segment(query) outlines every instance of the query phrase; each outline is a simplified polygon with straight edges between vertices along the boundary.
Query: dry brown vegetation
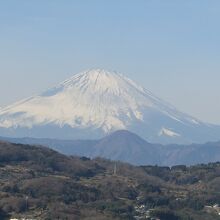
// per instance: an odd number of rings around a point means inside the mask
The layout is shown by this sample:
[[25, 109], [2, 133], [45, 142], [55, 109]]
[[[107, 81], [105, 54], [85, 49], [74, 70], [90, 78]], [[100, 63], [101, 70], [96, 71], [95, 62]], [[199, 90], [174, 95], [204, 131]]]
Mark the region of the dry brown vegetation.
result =
[[91, 160], [87, 158], [71, 157], [65, 156], [50, 149], [39, 146], [32, 146], [6, 143], [0, 141], [0, 219], [8, 219], [9, 216], [16, 217], [34, 217], [34, 219], [85, 219], [107, 220], [116, 219], [134, 219], [138, 214], [135, 210], [135, 206], [143, 205], [148, 209], [153, 209], [152, 214], [162, 219], [189, 219], [219, 219], [217, 213], [207, 213], [204, 208], [205, 205], [212, 205], [216, 203], [220, 203], [220, 177], [220, 164], [216, 163], [205, 165], [200, 165], [191, 167], [177, 166], [171, 168], [167, 167], [148, 166], [136, 167], [128, 164], [117, 162], [117, 173], [113, 174], [115, 162], [98, 158]]

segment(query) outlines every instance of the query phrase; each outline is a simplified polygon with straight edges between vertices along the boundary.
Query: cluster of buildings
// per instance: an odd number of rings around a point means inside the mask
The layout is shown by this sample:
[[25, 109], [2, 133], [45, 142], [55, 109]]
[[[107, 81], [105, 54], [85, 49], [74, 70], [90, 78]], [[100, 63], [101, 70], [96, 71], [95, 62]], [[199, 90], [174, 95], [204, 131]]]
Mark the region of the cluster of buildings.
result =
[[138, 205], [134, 207], [137, 214], [137, 215], [133, 217], [137, 220], [142, 220], [144, 219], [147, 220], [145, 219], [150, 220], [160, 220], [160, 219], [152, 217], [151, 216], [151, 212], [155, 209], [148, 209], [143, 203], [142, 205]]

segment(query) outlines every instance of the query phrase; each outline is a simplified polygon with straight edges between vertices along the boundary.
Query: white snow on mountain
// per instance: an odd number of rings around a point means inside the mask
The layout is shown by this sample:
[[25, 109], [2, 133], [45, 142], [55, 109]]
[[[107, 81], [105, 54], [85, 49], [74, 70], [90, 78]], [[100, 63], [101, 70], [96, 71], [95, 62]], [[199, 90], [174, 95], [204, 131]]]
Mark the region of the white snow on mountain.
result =
[[30, 128], [36, 124], [40, 124], [55, 123], [61, 127], [66, 124], [70, 125], [72, 127], [83, 127], [92, 125], [97, 127], [101, 127], [106, 132], [119, 129], [124, 129], [134, 120], [143, 120], [142, 108], [150, 108], [160, 110], [169, 117], [182, 123], [187, 120], [186, 118], [182, 121], [181, 116], [173, 109], [166, 109], [166, 104], [162, 103], [159, 99], [155, 97], [150, 93], [130, 80], [114, 72], [110, 72], [102, 70], [91, 70], [76, 75], [60, 84], [56, 87], [48, 90], [40, 95], [23, 100], [0, 111], [0, 116], [4, 116], [0, 121], [0, 126], [5, 127], [13, 127], [22, 126]]
[[[198, 120], [186, 114], [182, 113], [169, 104], [163, 101], [141, 86], [131, 80], [120, 74], [100, 69], [93, 69], [75, 75], [69, 79], [50, 89], [44, 92], [39, 95], [28, 98], [6, 107], [0, 109], [0, 129], [14, 129], [14, 134], [16, 134], [16, 129], [25, 128], [29, 129], [51, 125], [61, 128], [68, 126], [71, 128], [78, 129], [82, 134], [84, 129], [93, 130], [98, 130], [101, 136], [116, 130], [127, 129], [153, 140], [154, 135], [156, 137], [160, 131], [167, 136], [172, 137], [183, 136], [181, 133], [186, 129], [194, 129], [206, 125]], [[164, 127], [175, 127], [174, 132]], [[73, 138], [75, 137], [72, 131]], [[40, 137], [42, 135], [38, 132]]]
[[173, 137], [177, 137], [181, 136], [181, 135], [175, 132], [170, 129], [164, 128], [163, 127], [159, 133], [159, 136], [165, 135], [166, 136]]

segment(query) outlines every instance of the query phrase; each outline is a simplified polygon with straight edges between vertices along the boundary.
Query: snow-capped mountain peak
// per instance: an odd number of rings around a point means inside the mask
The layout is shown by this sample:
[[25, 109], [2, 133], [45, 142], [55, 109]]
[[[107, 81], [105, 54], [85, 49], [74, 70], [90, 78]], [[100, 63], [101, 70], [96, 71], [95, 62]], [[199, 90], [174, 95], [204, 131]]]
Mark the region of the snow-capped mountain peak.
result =
[[[207, 125], [194, 118], [178, 111], [172, 106], [163, 101], [141, 86], [121, 74], [100, 69], [91, 69], [75, 75], [52, 88], [47, 90], [39, 95], [23, 100], [5, 108], [0, 109], [0, 133], [7, 134], [13, 131], [14, 135], [23, 136], [29, 134], [36, 137], [69, 138], [94, 138], [101, 137], [108, 133], [118, 130], [126, 129], [135, 132], [151, 141], [157, 141], [158, 137], [174, 137], [183, 138], [188, 141], [192, 140], [184, 135], [191, 129], [195, 131]], [[170, 127], [174, 128], [172, 130], [164, 129]]]
[[111, 93], [117, 95], [123, 90], [127, 90], [128, 89], [132, 86], [139, 90], [140, 90], [142, 93], [144, 89], [133, 82], [129, 79], [120, 74], [115, 71], [111, 72], [103, 69], [92, 69], [81, 73], [77, 74], [70, 78], [70, 79], [66, 80], [60, 84], [60, 87], [69, 88], [77, 86], [77, 87], [82, 89], [89, 88], [93, 89], [95, 93], [96, 92], [102, 93], [105, 92]]

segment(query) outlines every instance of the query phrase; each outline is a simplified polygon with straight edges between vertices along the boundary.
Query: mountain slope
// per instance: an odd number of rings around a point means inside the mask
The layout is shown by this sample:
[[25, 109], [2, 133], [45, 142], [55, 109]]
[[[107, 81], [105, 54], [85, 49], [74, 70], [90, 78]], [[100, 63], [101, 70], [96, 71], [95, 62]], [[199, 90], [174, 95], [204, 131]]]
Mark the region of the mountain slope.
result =
[[62, 153], [68, 155], [75, 155], [93, 158], [99, 157], [126, 162], [136, 165], [152, 165], [171, 166], [183, 164], [184, 165], [193, 165], [197, 164], [215, 162], [220, 161], [220, 142], [212, 142], [204, 144], [178, 145], [167, 145], [153, 144], [148, 142], [131, 132], [123, 130], [117, 131], [99, 140], [64, 140], [48, 139], [26, 138], [6, 138], [0, 137], [1, 140], [9, 141], [15, 143], [35, 145], [41, 145], [49, 147]]
[[160, 164], [160, 157], [158, 157], [156, 145], [151, 144], [147, 142], [138, 136], [133, 133], [129, 132], [125, 130], [119, 130], [121, 131], [117, 131], [110, 135], [100, 140], [99, 141], [93, 148], [90, 154], [86, 154], [89, 156], [93, 158], [99, 156], [99, 157], [108, 158], [112, 160], [118, 160], [138, 165], [149, 164], [155, 165], [156, 164]]
[[159, 153], [159, 145], [149, 143], [135, 134], [125, 130], [119, 130], [101, 139], [97, 140], [60, 140], [54, 139], [20, 138], [8, 138], [0, 137], [0, 140], [11, 141], [9, 142], [15, 143], [35, 145], [41, 145], [49, 147], [62, 153], [68, 155], [72, 155], [83, 156], [93, 158], [100, 157], [109, 159], [114, 160], [128, 162], [132, 164], [139, 165], [144, 165], [149, 164], [153, 165], [157, 164], [161, 164]]
[[170, 105], [155, 96], [144, 88], [138, 85], [129, 79], [117, 73], [98, 69], [80, 73], [39, 95], [31, 97], [4, 108], [0, 109], [0, 135], [5, 136], [13, 136], [20, 137], [24, 136], [69, 139], [77, 139], [100, 138], [114, 131], [125, 129], [136, 133], [151, 142], [185, 143], [196, 142], [202, 142], [210, 140], [217, 140], [220, 135], [220, 131], [219, 127], [206, 124], [186, 114], [180, 112]]

